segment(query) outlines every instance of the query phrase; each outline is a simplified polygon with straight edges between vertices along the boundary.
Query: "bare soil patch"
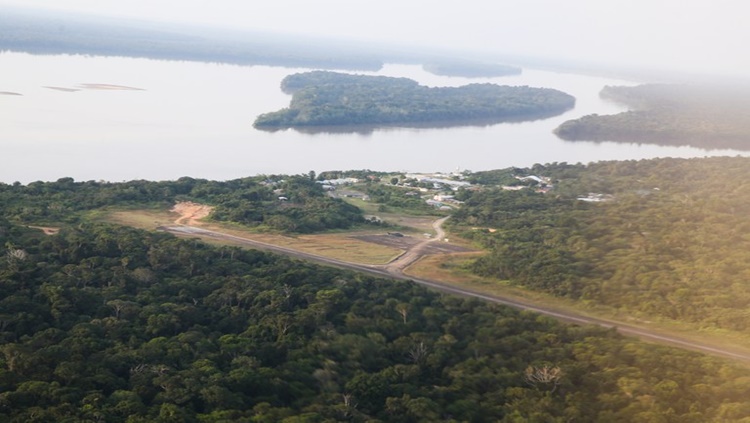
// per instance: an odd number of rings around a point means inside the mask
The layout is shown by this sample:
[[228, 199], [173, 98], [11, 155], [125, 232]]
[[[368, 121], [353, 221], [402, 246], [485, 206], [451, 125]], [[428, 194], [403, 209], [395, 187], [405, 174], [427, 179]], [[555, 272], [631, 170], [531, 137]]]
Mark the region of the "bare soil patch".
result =
[[191, 202], [180, 202], [175, 204], [173, 208], [169, 211], [180, 214], [180, 217], [174, 221], [175, 224], [196, 226], [200, 226], [199, 220], [204, 218], [210, 215], [214, 208], [210, 206]]
[[29, 228], [42, 230], [44, 234], [50, 236], [55, 235], [59, 232], [61, 228], [55, 227], [51, 227], [31, 226], [26, 226]]

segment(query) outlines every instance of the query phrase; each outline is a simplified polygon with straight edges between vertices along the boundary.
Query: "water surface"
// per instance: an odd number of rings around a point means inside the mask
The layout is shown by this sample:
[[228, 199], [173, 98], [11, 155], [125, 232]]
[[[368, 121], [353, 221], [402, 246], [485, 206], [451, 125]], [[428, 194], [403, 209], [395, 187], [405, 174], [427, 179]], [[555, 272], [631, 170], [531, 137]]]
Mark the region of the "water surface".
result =
[[1, 53], [0, 58], [0, 91], [22, 94], [0, 96], [0, 182], [11, 183], [72, 177], [78, 180], [100, 180], [117, 181], [137, 179], [164, 180], [185, 176], [221, 180], [260, 174], [291, 174], [328, 170], [369, 169], [387, 171], [451, 171], [456, 169], [485, 170], [553, 162], [583, 162], [661, 157], [692, 157], [741, 154], [736, 151], [616, 143], [568, 142], [558, 139], [551, 131], [563, 121], [592, 113], [607, 114], [623, 111], [621, 106], [599, 99], [598, 93], [604, 85], [634, 85], [630, 82], [587, 76], [527, 70], [520, 76], [474, 79], [436, 76], [410, 65], [388, 65], [374, 74], [407, 77], [429, 86], [456, 86], [476, 82], [556, 88], [577, 97], [577, 107], [559, 116], [531, 122], [444, 128], [383, 128], [369, 132], [305, 133], [292, 129], [273, 132], [258, 131], [251, 126], [257, 115], [287, 106], [290, 98], [278, 89], [285, 75], [308, 70], [110, 57], [60, 56], [39, 56], [17, 53]]

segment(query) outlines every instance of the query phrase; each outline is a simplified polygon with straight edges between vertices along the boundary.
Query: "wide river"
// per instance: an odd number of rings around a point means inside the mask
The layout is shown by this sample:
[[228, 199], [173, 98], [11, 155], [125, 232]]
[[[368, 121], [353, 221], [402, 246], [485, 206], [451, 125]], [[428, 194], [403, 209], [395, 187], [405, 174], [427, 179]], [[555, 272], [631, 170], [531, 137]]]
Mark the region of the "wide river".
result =
[[623, 111], [621, 106], [601, 100], [597, 95], [604, 85], [633, 85], [633, 82], [525, 69], [521, 76], [475, 79], [434, 76], [412, 65], [388, 65], [376, 74], [407, 77], [429, 86], [455, 86], [475, 82], [555, 88], [576, 96], [576, 108], [562, 115], [532, 122], [444, 128], [386, 128], [363, 133], [352, 132], [307, 134], [292, 130], [265, 132], [252, 128], [255, 116], [287, 106], [290, 98], [279, 90], [280, 81], [287, 75], [308, 69], [296, 69], [107, 57], [65, 56], [39, 56], [17, 53], [0, 53], [0, 183], [27, 182], [72, 177], [78, 180], [119, 181], [137, 179], [162, 180], [185, 176], [221, 180], [261, 174], [293, 174], [311, 171], [359, 169], [422, 172], [495, 169], [513, 166], [525, 167], [538, 163], [565, 162], [569, 163], [661, 157], [693, 157], [742, 154], [736, 151], [614, 143], [568, 142], [558, 139], [551, 131], [563, 121], [591, 113], [608, 114]]

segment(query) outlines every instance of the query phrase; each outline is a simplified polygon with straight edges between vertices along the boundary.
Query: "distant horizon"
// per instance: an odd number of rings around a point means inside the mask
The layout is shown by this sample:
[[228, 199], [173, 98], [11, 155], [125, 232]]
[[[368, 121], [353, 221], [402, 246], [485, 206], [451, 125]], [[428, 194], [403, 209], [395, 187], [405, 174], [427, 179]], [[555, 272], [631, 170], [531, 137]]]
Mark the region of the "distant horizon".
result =
[[234, 0], [208, 2], [200, 0], [148, 2], [144, 0], [134, 0], [126, 4], [85, 0], [61, 0], [53, 4], [40, 0], [0, 0], [0, 5], [52, 13], [67, 12], [92, 16], [176, 25], [197, 25], [218, 30], [270, 32], [279, 35], [314, 37], [348, 43], [427, 49], [462, 53], [473, 56], [512, 58], [516, 60], [572, 63], [584, 67], [633, 70], [638, 69], [659, 73], [671, 72], [687, 75], [748, 78], [749, 59], [742, 53], [744, 40], [750, 39], [750, 30], [742, 21], [744, 7], [728, 0], [709, 1], [703, 0], [646, 2], [642, 0], [613, 0], [605, 4], [591, 0], [572, 0], [563, 5], [551, 0], [533, 0], [522, 3], [504, 1], [490, 4], [474, 0], [466, 0], [461, 7], [429, 4], [425, 1], [415, 0], [407, 3], [385, 0], [376, 4], [354, 4], [340, 0], [324, 0], [311, 4], [295, 0], [285, 0], [260, 6]]
[[[165, 22], [146, 17], [118, 17], [78, 11], [66, 11], [61, 15], [51, 10], [27, 5], [12, 5], [11, 9], [18, 14], [54, 19], [81, 19], [91, 23], [100, 23], [98, 19], [110, 20], [132, 28], [155, 30], [184, 34], [188, 34], [193, 30], [199, 29], [207, 32], [198, 34], [211, 37], [246, 34], [268, 35], [287, 42], [300, 38], [305, 39], [299, 45], [314, 43], [328, 43], [338, 46], [346, 46], [350, 48], [373, 47], [373, 56], [383, 53], [406, 55], [417, 50], [426, 55], [454, 55], [452, 59], [510, 65], [525, 68], [604, 76], [643, 82], [676, 82], [699, 81], [703, 82], [719, 78], [735, 82], [750, 82], [750, 76], [729, 76], [686, 70], [671, 70], [657, 67], [621, 65], [592, 60], [500, 52], [492, 52], [466, 49], [458, 50], [448, 47], [421, 45], [397, 44], [391, 41], [361, 39], [346, 39], [330, 35], [310, 34], [263, 28], [227, 28], [205, 23], [185, 22]], [[396, 60], [387, 63], [401, 63]], [[169, 25], [164, 28], [159, 25]]]

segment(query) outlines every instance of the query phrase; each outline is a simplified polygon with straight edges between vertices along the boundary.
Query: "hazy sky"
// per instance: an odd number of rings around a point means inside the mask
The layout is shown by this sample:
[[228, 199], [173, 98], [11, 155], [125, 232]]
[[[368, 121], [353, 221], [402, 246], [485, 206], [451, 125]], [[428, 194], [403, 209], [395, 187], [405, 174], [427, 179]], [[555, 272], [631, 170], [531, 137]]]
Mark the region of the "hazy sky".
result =
[[742, 0], [393, 0], [209, 0], [0, 0], [0, 5], [18, 5], [148, 19], [222, 25], [234, 27], [340, 36], [359, 39], [487, 50], [532, 56], [578, 59], [615, 64], [630, 64], [660, 69], [685, 68], [690, 71], [750, 76], [750, 56], [745, 45], [750, 39], [750, 25], [745, 23], [750, 13], [750, 3]]

